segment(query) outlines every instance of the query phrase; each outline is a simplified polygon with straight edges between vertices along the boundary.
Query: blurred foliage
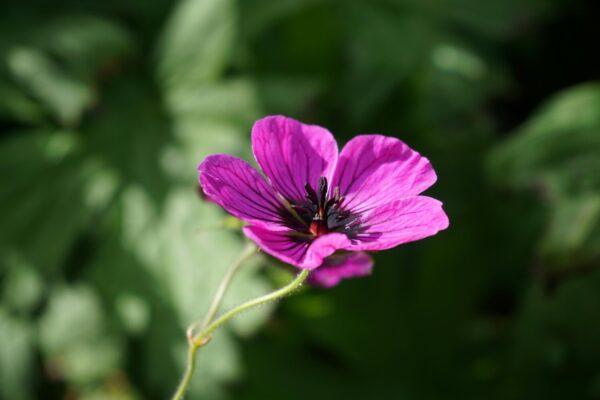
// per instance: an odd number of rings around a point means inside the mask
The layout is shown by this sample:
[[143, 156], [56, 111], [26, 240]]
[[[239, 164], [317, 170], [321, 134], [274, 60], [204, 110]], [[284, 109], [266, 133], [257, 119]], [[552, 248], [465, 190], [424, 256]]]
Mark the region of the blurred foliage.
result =
[[553, 98], [515, 133], [512, 139], [498, 148], [492, 158], [492, 168], [497, 180], [515, 188], [535, 190], [545, 201], [550, 209], [550, 213], [547, 231], [541, 240], [540, 251], [545, 260], [545, 264], [557, 264], [569, 269], [575, 265], [589, 263], [600, 259], [600, 84], [590, 84], [570, 89]]
[[[0, 295], [0, 399], [164, 399], [173, 390], [184, 364], [186, 326], [204, 312], [222, 274], [243, 246], [241, 236], [220, 209], [198, 196], [195, 165], [209, 153], [224, 152], [250, 158], [249, 131], [253, 121], [269, 113], [282, 113], [329, 127], [342, 143], [362, 131], [397, 135], [431, 159], [440, 178], [430, 193], [444, 201], [453, 226], [436, 237], [377, 255], [375, 275], [325, 291], [312, 289], [283, 302], [275, 316], [268, 307], [242, 315], [202, 351], [190, 398], [223, 399], [461, 399], [600, 398], [600, 83], [600, 65], [594, 57], [593, 39], [599, 37], [597, 4], [591, 0], [356, 0], [201, 0], [7, 1], [0, 6]], [[244, 268], [225, 300], [229, 307], [283, 282], [289, 275], [263, 259]]]

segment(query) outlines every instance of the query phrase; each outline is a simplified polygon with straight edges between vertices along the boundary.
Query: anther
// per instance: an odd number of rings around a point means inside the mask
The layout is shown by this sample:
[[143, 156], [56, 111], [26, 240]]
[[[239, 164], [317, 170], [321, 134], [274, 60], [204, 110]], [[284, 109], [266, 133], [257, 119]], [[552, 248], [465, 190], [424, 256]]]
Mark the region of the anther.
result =
[[319, 210], [323, 209], [325, 207], [327, 195], [327, 190], [328, 188], [327, 179], [323, 176], [319, 178], [318, 195], [318, 206]]

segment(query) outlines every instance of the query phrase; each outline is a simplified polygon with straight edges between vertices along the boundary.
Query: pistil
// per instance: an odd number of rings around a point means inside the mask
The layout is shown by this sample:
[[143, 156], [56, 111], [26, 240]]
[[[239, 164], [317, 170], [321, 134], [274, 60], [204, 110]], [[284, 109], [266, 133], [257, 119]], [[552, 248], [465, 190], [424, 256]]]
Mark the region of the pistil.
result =
[[332, 197], [328, 199], [328, 183], [326, 177], [320, 177], [316, 192], [308, 183], [304, 186], [307, 192], [307, 198], [310, 203], [309, 211], [312, 213], [311, 221], [309, 227], [309, 232], [316, 237], [330, 232], [328, 224], [329, 217], [339, 206], [342, 200], [340, 196], [339, 187], [334, 188]]

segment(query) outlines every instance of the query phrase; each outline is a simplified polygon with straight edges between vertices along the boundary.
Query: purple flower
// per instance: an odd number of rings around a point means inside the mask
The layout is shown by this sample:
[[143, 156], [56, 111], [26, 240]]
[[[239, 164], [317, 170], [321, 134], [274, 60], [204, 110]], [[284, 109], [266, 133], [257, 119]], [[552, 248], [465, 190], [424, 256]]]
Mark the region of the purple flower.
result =
[[379, 135], [360, 135], [349, 141], [339, 154], [336, 141], [329, 131], [316, 125], [305, 125], [293, 119], [281, 116], [269, 116], [256, 122], [252, 130], [252, 144], [254, 155], [266, 178], [243, 160], [226, 154], [218, 154], [207, 157], [198, 167], [200, 184], [208, 197], [233, 215], [247, 222], [243, 232], [265, 252], [287, 263], [303, 269], [316, 269], [311, 275], [311, 282], [328, 287], [337, 284], [341, 279], [370, 274], [372, 261], [365, 251], [379, 251], [430, 236], [448, 227], [449, 222], [440, 201], [420, 194], [436, 181], [436, 175], [429, 161], [396, 138]]

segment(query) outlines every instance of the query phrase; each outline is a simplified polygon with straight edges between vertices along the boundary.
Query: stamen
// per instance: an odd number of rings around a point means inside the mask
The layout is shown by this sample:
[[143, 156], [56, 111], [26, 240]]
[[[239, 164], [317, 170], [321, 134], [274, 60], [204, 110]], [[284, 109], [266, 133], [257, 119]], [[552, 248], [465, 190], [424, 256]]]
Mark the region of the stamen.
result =
[[325, 206], [328, 188], [327, 179], [323, 176], [319, 178], [318, 197], [318, 207], [320, 212]]
[[305, 185], [305, 189], [307, 193], [307, 199], [315, 203], [317, 203], [318, 199], [317, 193], [314, 190], [310, 185], [311, 184], [307, 183]]
[[339, 207], [340, 195], [340, 191], [339, 186], [336, 186], [333, 190], [333, 195], [329, 200], [326, 205], [326, 208], [337, 207], [335, 208]]
[[359, 216], [355, 214], [345, 210], [341, 206], [345, 198], [341, 195], [339, 186], [333, 187], [330, 191], [326, 177], [320, 177], [315, 190], [309, 183], [305, 183], [306, 199], [300, 202], [292, 204], [281, 196], [279, 196], [285, 208], [294, 219], [301, 223], [298, 225], [293, 221], [289, 221], [289, 226], [294, 231], [289, 235], [301, 238], [307, 237], [314, 238], [332, 232], [342, 232], [352, 235], [360, 226], [361, 222]]
[[290, 213], [294, 218], [298, 220], [301, 224], [307, 227], [308, 227], [308, 225], [300, 216], [293, 207], [282, 195], [278, 194], [277, 195], [277, 196], [280, 200], [284, 206]]

